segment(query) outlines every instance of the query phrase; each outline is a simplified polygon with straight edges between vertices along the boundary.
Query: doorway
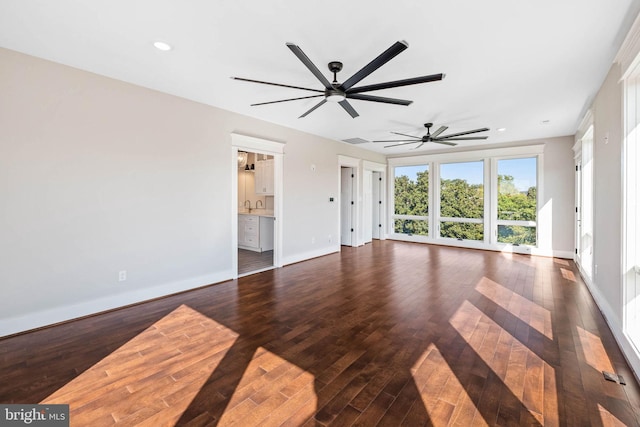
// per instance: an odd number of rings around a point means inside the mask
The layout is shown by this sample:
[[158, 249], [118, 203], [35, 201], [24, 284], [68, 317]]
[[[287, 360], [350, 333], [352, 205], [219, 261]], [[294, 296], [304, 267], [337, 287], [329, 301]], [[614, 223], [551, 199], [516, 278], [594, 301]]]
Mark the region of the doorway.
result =
[[385, 203], [384, 199], [385, 191], [385, 177], [386, 165], [367, 161], [363, 161], [363, 168], [362, 191], [363, 197], [362, 212], [363, 218], [363, 243], [371, 243], [373, 239], [383, 240], [385, 238], [384, 217]]
[[238, 247], [237, 270], [239, 276], [273, 268], [274, 264], [274, 173], [273, 165], [274, 160], [272, 155], [246, 151], [238, 151]]
[[280, 221], [282, 210], [283, 170], [284, 143], [233, 133], [231, 134], [232, 196], [230, 226], [231, 232], [232, 278], [282, 266], [282, 227]]

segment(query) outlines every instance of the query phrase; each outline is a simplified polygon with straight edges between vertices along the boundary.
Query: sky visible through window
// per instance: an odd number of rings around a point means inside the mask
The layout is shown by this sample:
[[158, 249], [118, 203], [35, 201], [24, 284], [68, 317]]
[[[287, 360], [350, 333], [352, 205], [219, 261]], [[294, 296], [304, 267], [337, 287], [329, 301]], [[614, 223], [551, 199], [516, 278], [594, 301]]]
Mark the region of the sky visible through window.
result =
[[503, 175], [509, 175], [514, 177], [514, 184], [519, 191], [526, 191], [532, 187], [537, 187], [536, 176], [536, 157], [531, 158], [507, 159], [498, 161], [498, 174]]
[[[536, 187], [536, 157], [530, 158], [507, 159], [498, 161], [498, 174], [505, 175], [510, 175], [514, 177], [514, 183], [519, 191], [525, 191], [532, 187]], [[470, 184], [482, 184], [483, 176], [483, 162], [447, 163], [441, 164], [441, 177], [444, 179], [461, 179], [465, 180]], [[418, 165], [414, 166], [400, 166], [395, 168], [395, 177], [405, 175], [411, 180], [415, 182], [417, 178], [417, 173], [425, 171], [428, 167], [425, 165]]]
[[483, 184], [483, 169], [484, 161], [475, 161], [477, 162], [450, 163], [440, 164], [440, 173], [441, 179], [450, 180], [461, 179], [472, 185], [479, 184]]

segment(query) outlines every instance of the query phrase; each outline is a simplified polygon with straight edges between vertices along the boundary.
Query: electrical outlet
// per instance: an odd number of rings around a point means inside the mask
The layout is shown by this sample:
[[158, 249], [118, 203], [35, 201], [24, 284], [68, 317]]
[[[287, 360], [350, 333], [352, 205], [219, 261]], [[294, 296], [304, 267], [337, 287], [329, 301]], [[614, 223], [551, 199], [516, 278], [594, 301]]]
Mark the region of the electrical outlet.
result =
[[122, 282], [127, 280], [127, 271], [125, 270], [119, 272], [118, 280]]
[[315, 237], [312, 237], [311, 239], [311, 243], [314, 244], [315, 244]]
[[331, 243], [332, 241], [332, 236], [330, 235], [328, 235], [328, 242]]

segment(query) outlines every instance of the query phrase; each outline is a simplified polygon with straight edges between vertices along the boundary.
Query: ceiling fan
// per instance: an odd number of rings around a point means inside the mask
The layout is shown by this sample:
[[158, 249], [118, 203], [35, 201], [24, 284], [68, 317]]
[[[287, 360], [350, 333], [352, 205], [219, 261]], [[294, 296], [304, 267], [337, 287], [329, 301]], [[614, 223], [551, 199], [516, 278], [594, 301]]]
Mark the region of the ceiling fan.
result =
[[424, 125], [427, 129], [427, 134], [421, 137], [414, 136], [396, 132], [391, 132], [391, 133], [411, 138], [412, 139], [392, 140], [383, 140], [371, 141], [374, 142], [397, 142], [397, 144], [387, 145], [384, 148], [420, 143], [415, 149], [419, 148], [427, 142], [432, 142], [451, 146], [455, 146], [458, 144], [450, 141], [482, 140], [489, 138], [485, 136], [466, 137], [462, 136], [480, 132], [489, 131], [489, 128], [483, 128], [446, 135], [440, 136], [443, 132], [447, 130], [448, 126], [441, 126], [431, 135], [430, 130], [434, 123], [425, 123]]
[[408, 43], [404, 41], [398, 41], [348, 79], [342, 83], [338, 83], [336, 74], [343, 69], [343, 64], [338, 61], [329, 62], [328, 67], [333, 74], [333, 82], [329, 82], [326, 78], [306, 55], [300, 47], [292, 43], [286, 43], [287, 46], [323, 85], [325, 89], [316, 89], [237, 77], [231, 77], [236, 80], [310, 91], [320, 93], [315, 95], [251, 104], [251, 106], [263, 105], [319, 97], [325, 97], [321, 101], [303, 114], [299, 118], [305, 117], [313, 111], [328, 101], [336, 102], [353, 118], [360, 116], [346, 99], [352, 99], [408, 106], [414, 101], [384, 97], [362, 94], [366, 92], [442, 80], [446, 76], [442, 73], [381, 83], [357, 87], [355, 85], [403, 51], [408, 47]]

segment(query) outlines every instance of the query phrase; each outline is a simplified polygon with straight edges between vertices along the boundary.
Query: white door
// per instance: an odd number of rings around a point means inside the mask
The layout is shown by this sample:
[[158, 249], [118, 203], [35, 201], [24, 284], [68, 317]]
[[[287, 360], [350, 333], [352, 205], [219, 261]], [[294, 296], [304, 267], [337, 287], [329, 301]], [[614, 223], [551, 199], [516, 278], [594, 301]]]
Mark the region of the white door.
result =
[[375, 239], [382, 239], [382, 174], [379, 172], [373, 172], [372, 187], [373, 192], [372, 201], [372, 237]]
[[577, 247], [578, 251], [576, 259], [588, 281], [593, 281], [593, 252], [594, 248], [593, 243], [593, 128], [590, 128], [582, 139], [581, 157], [578, 163], [578, 180], [580, 187], [579, 203], [577, 209], [579, 228], [579, 241]]
[[624, 152], [625, 156], [624, 181], [625, 185], [624, 202], [625, 207], [623, 249], [623, 260], [624, 330], [635, 348], [636, 355], [640, 360], [640, 171], [638, 167], [640, 163], [640, 136], [638, 132], [640, 128], [640, 69], [636, 68], [631, 75], [625, 82], [626, 95], [625, 100], [625, 131]]
[[340, 217], [341, 225], [341, 245], [353, 246], [354, 242], [354, 237], [353, 218], [355, 201], [354, 198], [354, 169], [350, 167], [341, 167], [341, 213]]
[[575, 243], [575, 254], [574, 259], [578, 266], [582, 264], [580, 257], [582, 250], [581, 246], [582, 234], [581, 213], [580, 211], [582, 206], [581, 199], [582, 190], [581, 161], [580, 159], [576, 159], [575, 164], [575, 231], [574, 235]]
[[369, 170], [364, 170], [363, 175], [363, 243], [369, 243], [372, 241], [373, 233], [373, 190], [372, 186], [373, 176], [373, 172]]

